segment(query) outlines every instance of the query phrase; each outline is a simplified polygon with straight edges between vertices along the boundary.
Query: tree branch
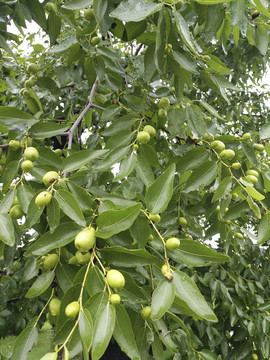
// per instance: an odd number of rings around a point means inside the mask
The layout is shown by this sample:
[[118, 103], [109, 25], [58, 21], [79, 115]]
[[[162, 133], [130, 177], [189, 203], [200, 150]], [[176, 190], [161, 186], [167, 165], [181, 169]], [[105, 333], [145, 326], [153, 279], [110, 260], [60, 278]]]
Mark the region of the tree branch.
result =
[[3, 148], [8, 148], [9, 146], [9, 144], [2, 144], [4, 145], [0, 145], [0, 148], [5, 149]]

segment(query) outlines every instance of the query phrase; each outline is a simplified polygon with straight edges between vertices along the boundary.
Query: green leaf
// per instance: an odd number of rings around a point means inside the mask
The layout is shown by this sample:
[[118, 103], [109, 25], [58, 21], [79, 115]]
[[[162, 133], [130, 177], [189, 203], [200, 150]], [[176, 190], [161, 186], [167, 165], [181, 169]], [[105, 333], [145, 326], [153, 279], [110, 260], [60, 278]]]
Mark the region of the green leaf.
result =
[[156, 214], [161, 213], [166, 209], [172, 196], [173, 192], [173, 184], [175, 173], [175, 164], [171, 164], [155, 181], [148, 189], [146, 193], [145, 200], [146, 205], [148, 209], [152, 214]]
[[110, 15], [110, 16], [126, 22], [138, 22], [144, 19], [160, 10], [162, 8], [163, 4], [158, 4], [150, 2], [148, 2], [144, 0], [139, 2], [136, 0], [125, 0], [120, 3], [120, 4]]
[[69, 192], [65, 190], [60, 189], [55, 192], [55, 198], [58, 202], [61, 209], [66, 215], [79, 224], [79, 225], [84, 226], [86, 225], [84, 216], [74, 196]]
[[8, 213], [8, 212], [12, 205], [13, 201], [15, 197], [15, 188], [11, 188], [3, 198], [1, 201], [0, 206], [0, 214], [4, 213]]
[[205, 130], [204, 121], [203, 115], [201, 110], [198, 106], [192, 105], [186, 107], [186, 113], [187, 123], [190, 128], [197, 136], [201, 136], [205, 134]]
[[114, 181], [122, 180], [123, 178], [128, 176], [133, 170], [134, 169], [137, 162], [137, 155], [133, 153], [130, 153], [132, 154], [128, 157], [123, 159], [122, 163], [121, 161], [119, 172], [118, 172], [113, 180]]
[[261, 0], [254, 0], [254, 2], [256, 5], [257, 10], [261, 13], [268, 17], [269, 19], [270, 17], [270, 13], [267, 8], [268, 7], [263, 6]]
[[228, 208], [230, 209], [225, 213], [224, 220], [229, 221], [237, 218], [241, 216], [243, 212], [245, 212], [249, 210], [249, 209], [248, 205], [246, 201], [242, 201], [238, 203]]
[[71, 181], [68, 181], [67, 184], [68, 188], [73, 195], [76, 199], [82, 211], [88, 211], [92, 209], [93, 202], [93, 198], [92, 197], [86, 189], [77, 185]]
[[32, 198], [29, 204], [26, 219], [26, 221], [24, 225], [25, 228], [30, 228], [35, 224], [37, 223], [40, 217], [43, 212], [44, 208], [42, 207], [38, 207], [35, 203], [35, 199], [39, 192], [32, 197]]
[[50, 12], [50, 15], [49, 13], [47, 21], [48, 25], [48, 32], [50, 40], [50, 44], [51, 46], [54, 45], [60, 33], [61, 29], [61, 18], [54, 12]]
[[92, 344], [93, 338], [93, 322], [92, 317], [90, 313], [87, 309], [84, 309], [80, 312], [79, 317], [79, 325], [78, 323], [80, 336], [82, 342], [84, 358], [87, 359], [89, 356], [89, 352]]
[[76, 274], [76, 272], [73, 267], [72, 267], [68, 264], [59, 263], [56, 269], [56, 279], [59, 286], [64, 293], [73, 285], [73, 281]]
[[261, 24], [257, 24], [255, 28], [255, 39], [256, 45], [262, 55], [265, 56], [267, 52], [268, 48], [269, 39], [268, 34], [268, 29], [267, 25]]
[[21, 185], [17, 187], [17, 196], [20, 204], [22, 208], [24, 213], [27, 213], [29, 205], [34, 195], [34, 192], [32, 188], [28, 185], [21, 184]]
[[177, 172], [184, 172], [191, 169], [194, 169], [205, 162], [209, 157], [209, 152], [204, 148], [206, 147], [196, 147], [189, 151], [177, 162], [176, 167]]
[[16, 160], [9, 162], [8, 164], [4, 170], [3, 177], [3, 191], [5, 192], [8, 188], [12, 181], [17, 175], [19, 168], [19, 162]]
[[145, 250], [141, 249], [127, 249], [123, 247], [117, 246], [113, 246], [100, 249], [101, 254], [103, 259], [110, 264], [120, 267], [132, 267], [140, 265], [146, 265], [158, 263], [158, 259], [153, 255], [152, 255]]
[[218, 359], [217, 355], [214, 354], [214, 353], [209, 350], [205, 349], [204, 349], [198, 353], [202, 356], [202, 358], [205, 360], [216, 360]]
[[253, 199], [258, 200], [264, 200], [265, 198], [266, 197], [259, 192], [252, 186], [251, 185], [247, 185], [245, 189], [245, 190]]
[[59, 225], [60, 219], [60, 210], [59, 205], [56, 199], [54, 198], [52, 198], [50, 202], [47, 206], [46, 208], [47, 214], [47, 220], [51, 231], [52, 231]]
[[26, 252], [26, 256], [33, 255], [44, 255], [54, 249], [64, 246], [73, 241], [75, 237], [81, 229], [76, 223], [62, 223], [52, 232], [49, 231], [44, 234], [37, 240], [30, 245]]
[[85, 305], [85, 309], [86, 308], [90, 311], [94, 324], [95, 322], [95, 320], [101, 309], [103, 308], [108, 304], [109, 300], [109, 296], [106, 290], [105, 292], [103, 287], [103, 290], [99, 292], [97, 292], [89, 299]]
[[47, 24], [44, 9], [42, 4], [37, 0], [27, 0], [27, 6], [31, 11], [32, 17], [35, 22], [45, 31], [47, 30]]
[[218, 200], [228, 194], [231, 188], [232, 184], [231, 177], [227, 177], [223, 179], [216, 190], [212, 199], [212, 202], [214, 202]]
[[153, 323], [152, 323], [156, 332], [159, 336], [160, 339], [167, 349], [168, 348], [171, 352], [176, 353], [178, 348], [178, 347], [172, 339], [170, 332], [163, 319], [158, 319], [160, 320], [153, 321]]
[[62, 8], [73, 10], [77, 10], [86, 8], [87, 7], [92, 5], [93, 1], [91, 0], [71, 0], [69, 1], [63, 5], [62, 4]]
[[262, 140], [270, 138], [270, 123], [266, 123], [261, 126], [259, 131], [260, 139], [262, 139]]
[[36, 327], [37, 318], [33, 318], [26, 327], [19, 335], [16, 339], [13, 350], [11, 360], [26, 360], [27, 358], [27, 353], [31, 350], [33, 346], [36, 342], [38, 337], [38, 331]]
[[201, 105], [214, 116], [220, 119], [220, 120], [224, 120], [213, 107], [209, 104], [202, 100], [200, 100]]
[[270, 214], [268, 211], [263, 217], [258, 227], [258, 238], [257, 236], [258, 241], [258, 245], [261, 245], [267, 241], [270, 237]]
[[233, 1], [235, 0], [194, 0], [200, 4], [205, 5], [213, 5], [215, 4], [227, 2]]
[[183, 272], [174, 269], [173, 274], [173, 281], [175, 285], [175, 293], [178, 298], [185, 302], [192, 311], [202, 318], [211, 322], [216, 322], [218, 321], [215, 315], [207, 303], [196, 285], [193, 281], [188, 275]]
[[63, 162], [63, 171], [68, 172], [73, 171], [79, 169], [91, 161], [103, 155], [109, 151], [107, 150], [82, 150], [68, 156]]
[[154, 340], [152, 344], [152, 350], [154, 359], [165, 360], [165, 356], [162, 344], [159, 338], [155, 333], [154, 335]]
[[180, 66], [181, 67], [189, 72], [196, 74], [198, 74], [197, 65], [197, 63], [190, 57], [185, 53], [182, 53], [174, 51], [170, 54], [173, 58]]
[[140, 203], [133, 205], [121, 210], [111, 210], [102, 212], [98, 217], [97, 220], [98, 232], [97, 230], [96, 236], [105, 239], [107, 239], [113, 235], [125, 230], [129, 228], [133, 223], [137, 217], [139, 213], [141, 208], [141, 204]]
[[176, 260], [181, 263], [188, 265], [197, 267], [208, 266], [214, 263], [223, 263], [229, 261], [230, 257], [224, 254], [219, 253], [197, 241], [185, 239], [181, 239], [180, 248], [172, 252], [172, 258]]
[[139, 215], [129, 230], [131, 235], [133, 238], [137, 243], [139, 248], [143, 248], [146, 244], [149, 238], [151, 231], [151, 229], [148, 221], [145, 216], [146, 215], [140, 214]]
[[5, 244], [12, 247], [15, 243], [15, 236], [13, 223], [9, 215], [7, 214], [0, 214], [0, 240]]
[[113, 333], [115, 327], [116, 315], [115, 310], [113, 306], [108, 303], [99, 313], [97, 316], [94, 327], [94, 335], [92, 348], [91, 353], [92, 360], [97, 360], [101, 358], [105, 351], [109, 343]]
[[64, 124], [60, 124], [48, 122], [40, 122], [38, 123], [33, 125], [30, 129], [31, 136], [34, 138], [40, 139], [49, 138], [60, 134], [66, 131], [69, 127], [68, 125]]
[[101, 171], [109, 169], [112, 166], [116, 163], [122, 160], [127, 154], [130, 148], [130, 146], [121, 146], [109, 152], [106, 158], [93, 167], [94, 170], [97, 171]]
[[28, 291], [25, 296], [27, 298], [32, 298], [36, 297], [40, 295], [45, 291], [46, 291], [51, 284], [54, 279], [55, 274], [54, 271], [50, 271], [44, 273], [39, 276], [38, 277], [32, 285], [30, 289]]
[[260, 210], [258, 206], [250, 196], [248, 196], [247, 199], [246, 198], [248, 204], [250, 208], [255, 214], [258, 219], [261, 219], [261, 214]]
[[185, 190], [187, 193], [193, 191], [198, 190], [200, 186], [204, 186], [208, 185], [217, 177], [218, 171], [218, 164], [215, 163], [217, 162], [212, 161], [208, 161], [203, 164], [193, 171], [191, 175], [187, 181]]
[[120, 303], [115, 306], [116, 312], [116, 317], [115, 328], [113, 334], [113, 336], [119, 345], [122, 351], [126, 353], [131, 360], [140, 360], [140, 356], [135, 339], [130, 318], [126, 310]]
[[89, 294], [91, 296], [99, 292], [104, 290], [105, 286], [104, 276], [96, 265], [95, 265], [91, 267], [87, 275], [85, 284], [87, 291]]
[[248, 160], [252, 165], [257, 166], [258, 164], [258, 163], [254, 149], [254, 146], [248, 143], [244, 142], [242, 142], [241, 145], [244, 152], [245, 153]]
[[57, 360], [58, 353], [56, 352], [53, 353], [51, 352], [46, 354], [39, 360]]
[[135, 116], [133, 115], [124, 115], [112, 122], [112, 124], [102, 132], [103, 136], [109, 136], [113, 135], [118, 132], [125, 129], [130, 128], [137, 120]]
[[138, 175], [146, 187], [150, 187], [153, 183], [155, 180], [154, 174], [149, 164], [149, 163], [144, 155], [140, 153], [138, 156], [138, 160], [136, 166], [136, 171]]
[[34, 277], [38, 275], [39, 267], [39, 265], [36, 258], [30, 258], [26, 260], [26, 262], [23, 271], [22, 281], [25, 282], [29, 281], [30, 280]]
[[152, 318], [155, 320], [160, 319], [168, 310], [171, 306], [174, 300], [175, 296], [175, 290], [174, 283], [170, 282], [166, 279], [162, 279], [159, 283], [157, 287], [154, 291], [152, 297], [152, 301], [151, 305], [152, 311]]
[[0, 36], [0, 48], [4, 49], [7, 53], [13, 57], [16, 62], [17, 62], [16, 56], [15, 55], [7, 43], [5, 39], [1, 34]]

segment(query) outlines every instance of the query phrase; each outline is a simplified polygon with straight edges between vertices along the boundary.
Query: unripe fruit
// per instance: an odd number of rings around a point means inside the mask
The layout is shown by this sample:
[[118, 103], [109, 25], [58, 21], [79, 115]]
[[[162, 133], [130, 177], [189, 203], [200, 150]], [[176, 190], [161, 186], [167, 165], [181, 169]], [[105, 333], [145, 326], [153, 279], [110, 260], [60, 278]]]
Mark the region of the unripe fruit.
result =
[[158, 104], [160, 108], [165, 108], [169, 107], [170, 103], [169, 99], [166, 97], [164, 97], [159, 100], [159, 104]]
[[39, 153], [37, 149], [33, 147], [29, 147], [25, 149], [24, 154], [25, 158], [28, 160], [32, 161], [32, 162], [36, 161], [39, 157]]
[[179, 217], [178, 222], [179, 220], [179, 225], [183, 227], [187, 226], [188, 222], [187, 221], [184, 217]]
[[252, 175], [248, 175], [243, 178], [243, 179], [255, 185], [258, 181], [258, 178]]
[[107, 274], [107, 281], [109, 285], [110, 286], [114, 289], [120, 291], [121, 291], [125, 284], [125, 279], [121, 272], [120, 272], [117, 270], [109, 270]]
[[239, 233], [235, 233], [235, 236], [239, 239], [243, 239], [244, 237], [241, 233], [237, 232]]
[[161, 219], [159, 214], [150, 214], [149, 217], [150, 220], [156, 223], [159, 223]]
[[25, 87], [27, 88], [31, 88], [35, 85], [35, 81], [31, 80], [33, 79], [28, 79], [25, 83]]
[[55, 171], [50, 171], [48, 172], [44, 175], [42, 180], [44, 184], [46, 187], [50, 186], [53, 182], [59, 179], [59, 174]]
[[34, 165], [32, 161], [28, 160], [24, 160], [26, 161], [23, 161], [21, 165], [21, 169], [25, 172], [29, 172], [33, 169]]
[[258, 354], [253, 353], [252, 355], [252, 359], [254, 360], [258, 360], [259, 359], [257, 355]]
[[136, 151], [137, 150], [139, 146], [136, 144], [134, 144], [133, 147], [133, 151]]
[[165, 48], [165, 54], [166, 54], [172, 51], [173, 46], [171, 45], [173, 44], [167, 44]]
[[78, 265], [78, 260], [77, 262], [76, 256], [73, 256], [69, 259], [68, 264]]
[[9, 213], [10, 217], [14, 219], [18, 219], [22, 217], [23, 215], [23, 211], [20, 205], [14, 205], [14, 207], [13, 205], [9, 211]]
[[91, 45], [93, 45], [94, 46], [99, 44], [101, 40], [98, 36], [96, 36], [92, 38], [91, 41]]
[[170, 283], [173, 279], [173, 276], [171, 272], [166, 272], [164, 275], [164, 276]]
[[39, 207], [45, 206], [50, 202], [52, 197], [51, 193], [47, 192], [48, 191], [44, 191], [37, 195], [37, 196], [35, 200], [35, 204]]
[[111, 304], [119, 304], [121, 301], [121, 297], [117, 294], [113, 294], [110, 296], [110, 300]]
[[220, 154], [220, 157], [223, 159], [230, 160], [235, 156], [235, 152], [234, 151], [230, 149], [225, 149], [227, 150], [223, 150]]
[[56, 12], [57, 11], [57, 7], [54, 3], [50, 2], [48, 2], [45, 6], [45, 10], [50, 13]]
[[154, 237], [151, 233], [148, 239], [148, 241], [152, 241], [154, 238]]
[[84, 18], [89, 21], [92, 21], [94, 18], [95, 20], [94, 11], [91, 9], [86, 9], [84, 12]]
[[79, 302], [75, 301], [71, 303], [66, 306], [65, 310], [65, 314], [68, 318], [73, 319], [78, 315], [80, 308]]
[[55, 298], [51, 300], [49, 304], [49, 308], [52, 316], [57, 316], [59, 314], [61, 302], [59, 299]]
[[31, 95], [31, 91], [30, 93], [29, 89], [25, 88], [23, 92], [22, 93], [25, 98], [29, 98]]
[[9, 143], [9, 146], [10, 150], [15, 151], [16, 151], [21, 148], [21, 143], [19, 141], [15, 140], [11, 140]]
[[59, 259], [57, 254], [48, 254], [45, 258], [43, 264], [43, 265], [46, 270], [50, 270], [54, 268], [58, 262], [58, 258]]
[[143, 131], [147, 131], [149, 133], [150, 137], [154, 137], [156, 135], [156, 131], [154, 127], [150, 125], [146, 125], [143, 129]]
[[36, 74], [38, 70], [38, 66], [34, 63], [32, 63], [28, 65], [27, 70], [29, 72], [33, 74]]
[[169, 273], [169, 267], [165, 264], [164, 264], [161, 269], [162, 274], [165, 275], [168, 271]]
[[244, 141], [247, 141], [251, 139], [251, 134], [249, 133], [244, 133], [242, 137], [243, 142]]
[[235, 202], [238, 198], [238, 194], [236, 193], [232, 193], [232, 198]]
[[180, 246], [180, 240], [177, 238], [173, 237], [169, 239], [166, 242], [166, 247], [169, 248], [167, 249], [172, 251], [176, 249]]
[[28, 137], [24, 137], [22, 140], [21, 145], [24, 147], [31, 147], [32, 145], [32, 138]]
[[255, 144], [254, 149], [255, 147], [255, 151], [256, 149], [259, 153], [260, 152], [264, 151], [265, 148], [263, 144]]
[[158, 117], [162, 119], [165, 119], [167, 115], [167, 112], [163, 109], [159, 109], [158, 113]]
[[241, 168], [241, 164], [237, 162], [233, 163], [231, 166], [234, 170], [237, 170]]
[[76, 259], [78, 263], [78, 264], [82, 265], [83, 264], [88, 263], [91, 257], [90, 253], [88, 252], [84, 254], [82, 252], [78, 251], [77, 251], [75, 255]]
[[13, 201], [12, 206], [16, 205], [20, 205], [19, 202], [18, 198], [16, 195]]
[[62, 150], [61, 149], [57, 149], [54, 151], [56, 155], [57, 154], [59, 156], [63, 155], [62, 154]]
[[140, 131], [137, 135], [137, 140], [143, 144], [145, 144], [149, 142], [150, 138], [150, 136], [148, 132], [146, 131]]
[[216, 140], [212, 142], [211, 141], [210, 147], [215, 150], [217, 150], [215, 151], [219, 153], [221, 152], [225, 149], [225, 145], [222, 141]]
[[88, 228], [87, 228], [80, 232], [76, 235], [74, 243], [76, 248], [81, 252], [86, 252], [93, 248], [96, 242], [95, 231], [96, 230], [92, 227]]
[[143, 308], [141, 312], [141, 315], [143, 319], [146, 319], [150, 317], [152, 312], [152, 310], [150, 306], [147, 306]]
[[252, 175], [258, 178], [259, 174], [256, 170], [254, 170], [250, 169], [252, 170], [247, 170], [246, 173], [246, 175]]

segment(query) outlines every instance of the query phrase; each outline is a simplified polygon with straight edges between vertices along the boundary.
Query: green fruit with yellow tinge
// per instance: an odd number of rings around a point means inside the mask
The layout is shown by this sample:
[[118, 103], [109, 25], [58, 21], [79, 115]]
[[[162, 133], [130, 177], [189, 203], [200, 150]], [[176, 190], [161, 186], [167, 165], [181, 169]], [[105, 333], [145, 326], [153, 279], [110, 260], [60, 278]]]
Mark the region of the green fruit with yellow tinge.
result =
[[162, 97], [159, 101], [158, 105], [159, 107], [164, 109], [170, 106], [170, 102], [168, 98], [166, 97]]
[[247, 141], [251, 139], [251, 134], [249, 133], [244, 133], [242, 137], [243, 142], [244, 141]]
[[238, 194], [236, 193], [232, 193], [232, 198], [235, 202], [238, 198]]
[[252, 175], [248, 175], [243, 178], [243, 179], [255, 185], [258, 181], [258, 178]]
[[92, 227], [88, 228], [86, 228], [82, 231], [80, 232], [76, 235], [74, 243], [76, 248], [81, 252], [87, 252], [91, 249], [93, 248], [93, 247], [96, 243], [96, 238], [95, 234], [96, 232], [94, 228]]
[[22, 162], [21, 167], [22, 170], [27, 173], [28, 172], [29, 172], [33, 169], [34, 165], [32, 161], [28, 160], [26, 160]]
[[98, 45], [100, 43], [101, 39], [97, 36], [96, 36], [92, 38], [91, 41], [91, 45], [94, 46]]
[[52, 197], [51, 193], [47, 192], [48, 191], [44, 191], [40, 193], [39, 193], [36, 198], [35, 200], [35, 204], [39, 207], [45, 206], [50, 202]]
[[32, 63], [28, 65], [27, 70], [29, 72], [32, 74], [36, 74], [37, 73], [39, 69], [37, 65], [38, 64]]
[[89, 262], [89, 261], [91, 257], [91, 256], [89, 252], [83, 253], [85, 254], [81, 253], [83, 252], [77, 251], [75, 255], [76, 259], [78, 263], [78, 264], [82, 265]]
[[136, 144], [134, 144], [133, 147], [133, 151], [134, 151], [138, 150], [139, 146]]
[[44, 268], [47, 270], [51, 270], [52, 269], [57, 265], [59, 258], [57, 254], [48, 254], [45, 258], [43, 264]]
[[20, 205], [19, 201], [17, 196], [16, 195], [12, 203], [12, 206], [16, 205]]
[[107, 274], [107, 281], [109, 285], [110, 286], [114, 289], [118, 291], [121, 291], [125, 285], [125, 279], [121, 272], [120, 272], [117, 270], [111, 269], [113, 270], [109, 270]]
[[146, 125], [143, 129], [143, 131], [147, 131], [149, 133], [150, 137], [155, 137], [156, 133], [156, 131], [154, 127], [150, 125]]
[[76, 256], [73, 256], [69, 259], [68, 264], [77, 265], [78, 265], [78, 260], [77, 262]]
[[246, 175], [252, 175], [258, 178], [259, 174], [256, 170], [251, 169], [246, 171]]
[[42, 180], [45, 186], [47, 187], [49, 186], [57, 180], [59, 179], [59, 174], [55, 171], [50, 171], [48, 172], [44, 175]]
[[27, 147], [24, 152], [24, 158], [25, 156], [26, 160], [29, 160], [33, 162], [37, 160], [38, 160], [39, 156], [39, 153], [37, 149], [33, 147]]
[[162, 119], [165, 119], [167, 116], [167, 112], [163, 109], [159, 109], [158, 113], [158, 117]]
[[65, 314], [68, 318], [73, 320], [78, 315], [80, 308], [80, 306], [78, 302], [77, 301], [73, 301], [75, 302], [72, 302], [66, 306], [65, 310]]
[[156, 223], [159, 223], [161, 219], [160, 215], [158, 214], [150, 214], [149, 217], [150, 220]]
[[179, 217], [178, 221], [180, 226], [184, 227], [187, 226], [188, 222], [187, 221], [184, 217]]
[[261, 152], [265, 150], [265, 146], [262, 144], [255, 144], [254, 146], [255, 150], [258, 150], [256, 151]]
[[150, 306], [147, 306], [143, 308], [141, 312], [141, 315], [143, 319], [146, 319], [150, 317], [152, 313], [152, 310]]
[[19, 141], [15, 140], [11, 140], [10, 142], [9, 140], [9, 149], [13, 151], [16, 151], [21, 148], [21, 143]]
[[161, 269], [162, 274], [164, 275], [168, 272], [169, 272], [170, 269], [169, 268], [166, 264], [164, 264]]
[[180, 245], [180, 240], [178, 238], [174, 237], [171, 238], [166, 241], [166, 246], [168, 250], [173, 251], [179, 247]]
[[138, 141], [143, 144], [145, 144], [149, 142], [150, 140], [150, 134], [146, 131], [140, 131], [137, 135], [137, 141]]
[[54, 3], [50, 2], [48, 2], [47, 4], [46, 2], [45, 9], [46, 11], [50, 13], [55, 13], [57, 11], [57, 7]]
[[153, 241], [154, 237], [152, 234], [150, 234], [148, 240], [149, 241]]
[[243, 239], [244, 237], [241, 233], [237, 232], [236, 234], [235, 232], [235, 236], [239, 239]]
[[91, 21], [95, 19], [94, 13], [93, 9], [86, 9], [84, 12], [84, 18], [89, 21]]
[[49, 306], [49, 308], [52, 316], [56, 316], [58, 315], [60, 311], [61, 302], [58, 298], [54, 298], [50, 301]]
[[235, 170], [237, 170], [241, 168], [241, 164], [238, 162], [236, 162], [232, 164], [231, 167]]
[[254, 360], [258, 360], [259, 359], [257, 354], [253, 353], [252, 355], [252, 359]]
[[61, 149], [55, 149], [55, 151], [54, 151], [56, 155], [61, 156], [63, 153]]
[[25, 87], [27, 88], [31, 88], [35, 85], [35, 81], [33, 79], [29, 79], [25, 81]]
[[121, 297], [117, 294], [113, 294], [110, 296], [110, 300], [111, 304], [119, 304], [121, 301]]
[[221, 159], [231, 160], [235, 156], [235, 152], [234, 151], [230, 149], [226, 149], [226, 150], [221, 151], [220, 156]]
[[210, 147], [216, 151], [217, 153], [221, 153], [225, 148], [225, 144], [222, 141], [218, 140], [214, 140], [214, 141], [210, 143]]
[[19, 205], [14, 205], [14, 207], [13, 205], [9, 211], [9, 214], [11, 218], [16, 219], [20, 219], [23, 215], [24, 214], [21, 206]]

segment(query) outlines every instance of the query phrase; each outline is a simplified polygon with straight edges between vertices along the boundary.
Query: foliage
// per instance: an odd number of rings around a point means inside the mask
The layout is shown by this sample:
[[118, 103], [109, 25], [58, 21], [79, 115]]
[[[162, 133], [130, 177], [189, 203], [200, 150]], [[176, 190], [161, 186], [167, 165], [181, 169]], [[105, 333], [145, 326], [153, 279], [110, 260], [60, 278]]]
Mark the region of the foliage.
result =
[[[270, 321], [269, 235], [270, 147], [270, 131], [267, 104], [269, 93], [259, 85], [267, 65], [270, 14], [265, 2], [242, 0], [224, 2], [219, 0], [162, 1], [108, 0], [77, 0], [61, 1], [15, 0], [0, 2], [1, 92], [0, 122], [1, 170], [0, 239], [1, 269], [0, 335], [17, 334], [11, 359], [25, 359], [40, 335], [40, 329], [50, 323], [54, 326], [51, 346], [45, 359], [56, 359], [58, 353], [67, 359], [83, 353], [84, 359], [100, 360], [111, 341], [116, 341], [130, 359], [251, 359], [254, 353], [261, 359], [270, 359], [269, 327]], [[27, 56], [19, 48], [24, 36], [11, 34], [6, 27], [12, 21], [22, 33], [28, 20], [38, 24], [46, 42], [37, 45], [32, 34], [27, 37], [31, 47]], [[74, 238], [87, 226], [95, 228], [96, 239], [80, 236], [88, 252], [80, 253], [74, 245]], [[109, 281], [105, 278], [109, 270], [118, 270], [124, 276]], [[53, 297], [61, 300], [60, 308], [49, 309]], [[109, 301], [113, 292], [121, 296], [120, 304]], [[177, 237], [181, 242], [173, 241], [173, 247], [166, 247], [166, 240]], [[141, 316], [141, 310], [150, 305], [153, 313]], [[20, 164], [26, 159], [35, 165], [23, 169]], [[73, 306], [66, 317], [65, 309], [69, 304]], [[146, 125], [152, 126], [148, 134]]]

